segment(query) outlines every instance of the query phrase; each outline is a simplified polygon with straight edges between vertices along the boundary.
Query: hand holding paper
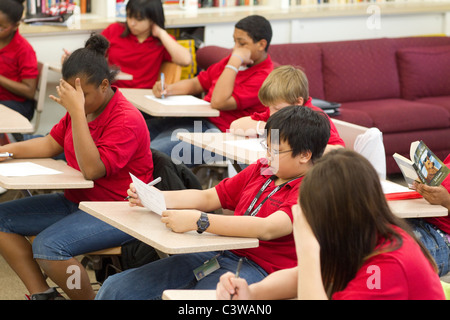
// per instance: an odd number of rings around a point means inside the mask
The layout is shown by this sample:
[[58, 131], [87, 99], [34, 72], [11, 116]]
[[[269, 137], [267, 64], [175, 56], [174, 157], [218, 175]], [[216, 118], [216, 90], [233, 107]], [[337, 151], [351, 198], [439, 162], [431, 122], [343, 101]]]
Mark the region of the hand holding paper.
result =
[[166, 210], [166, 206], [164, 196], [161, 191], [153, 187], [146, 184], [142, 181], [130, 173], [134, 186], [143, 206], [148, 209], [160, 215]]

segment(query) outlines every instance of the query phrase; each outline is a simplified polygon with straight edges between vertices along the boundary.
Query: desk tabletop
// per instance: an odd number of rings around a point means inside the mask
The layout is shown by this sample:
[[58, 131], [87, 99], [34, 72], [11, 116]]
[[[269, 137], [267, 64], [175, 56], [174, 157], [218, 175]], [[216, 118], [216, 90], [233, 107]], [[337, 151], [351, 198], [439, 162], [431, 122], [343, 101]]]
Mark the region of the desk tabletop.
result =
[[[249, 164], [256, 162], [257, 160], [266, 156], [266, 152], [261, 148], [259, 141], [230, 133], [223, 133], [219, 132], [209, 133], [210, 132], [202, 133], [187, 133], [183, 132], [177, 134], [178, 139], [204, 149], [211, 151], [240, 163]], [[236, 143], [240, 141], [243, 144]]]
[[438, 205], [433, 205], [429, 203], [423, 198], [418, 199], [396, 200], [388, 201], [388, 204], [392, 212], [397, 216], [401, 218], [416, 218], [439, 217], [448, 216], [448, 211], [445, 207]]
[[1, 104], [0, 105], [0, 133], [31, 133], [34, 129], [32, 124], [24, 116], [17, 112]]
[[13, 159], [7, 160], [2, 163], [10, 163], [29, 162], [62, 172], [61, 174], [49, 175], [38, 175], [19, 177], [9, 177], [0, 175], [0, 186], [7, 189], [24, 190], [37, 189], [41, 190], [42, 189], [72, 189], [93, 188], [93, 181], [85, 180], [81, 172], [69, 166], [62, 160], [56, 160], [49, 158], [44, 158], [40, 159]]
[[146, 98], [146, 96], [154, 96], [151, 89], [137, 89], [121, 88], [120, 90], [124, 96], [140, 110], [150, 115], [157, 117], [217, 117], [221, 114], [218, 110], [212, 109], [210, 105], [164, 105], [153, 100]]
[[259, 243], [258, 239], [220, 236], [208, 233], [199, 234], [195, 231], [186, 233], [176, 233], [167, 228], [160, 220], [161, 216], [142, 207], [130, 207], [127, 201], [119, 202], [81, 202], [79, 208], [84, 211], [102, 220], [144, 242], [162, 252], [169, 254], [174, 254], [238, 249], [258, 247]]

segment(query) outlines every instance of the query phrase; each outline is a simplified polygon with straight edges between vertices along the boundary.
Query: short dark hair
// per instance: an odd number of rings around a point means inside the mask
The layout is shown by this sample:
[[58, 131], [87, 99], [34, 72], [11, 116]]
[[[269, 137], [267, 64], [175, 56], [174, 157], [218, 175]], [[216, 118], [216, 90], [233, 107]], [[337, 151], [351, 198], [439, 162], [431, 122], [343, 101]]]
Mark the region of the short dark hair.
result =
[[23, 11], [24, 13], [24, 8], [23, 4], [25, 0], [1, 0], [0, 3], [0, 11], [4, 13], [12, 23], [17, 23], [22, 19]]
[[[161, 0], [131, 0], [126, 4], [126, 9], [127, 17], [130, 17], [138, 19], [148, 19], [152, 21], [157, 24], [160, 28], [165, 29], [165, 18], [163, 6]], [[121, 36], [124, 37], [128, 36], [130, 32], [127, 24], [126, 29]]]
[[270, 45], [272, 38], [272, 34], [273, 36], [271, 25], [269, 21], [265, 18], [261, 16], [257, 15], [252, 15], [242, 19], [236, 23], [235, 28], [245, 31], [249, 36], [255, 43], [263, 39], [267, 41], [267, 45], [265, 49], [266, 53]]
[[278, 111], [269, 117], [265, 127], [267, 135], [273, 137], [274, 130], [278, 130], [278, 136], [280, 141], [284, 141], [288, 143], [292, 150], [292, 156], [294, 157], [305, 151], [312, 151], [311, 161], [313, 162], [321, 157], [328, 143], [330, 135], [330, 121], [326, 114], [319, 111], [315, 111], [310, 108], [302, 106], [288, 106]]
[[117, 71], [111, 71], [105, 56], [106, 52], [109, 47], [109, 41], [104, 36], [94, 33], [86, 42], [85, 47], [76, 50], [68, 56], [64, 62], [62, 68], [62, 75], [65, 80], [78, 76], [85, 76], [87, 80], [87, 83], [94, 84], [99, 86], [105, 78], [110, 82], [113, 82]]

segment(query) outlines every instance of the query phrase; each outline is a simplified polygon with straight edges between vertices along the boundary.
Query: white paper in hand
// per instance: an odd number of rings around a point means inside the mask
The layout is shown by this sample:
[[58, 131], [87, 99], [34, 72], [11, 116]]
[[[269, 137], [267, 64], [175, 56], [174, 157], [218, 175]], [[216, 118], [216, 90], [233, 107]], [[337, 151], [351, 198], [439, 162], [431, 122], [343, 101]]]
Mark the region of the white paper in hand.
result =
[[153, 187], [149, 186], [139, 179], [130, 173], [131, 178], [134, 185], [136, 189], [136, 193], [137, 193], [144, 207], [162, 216], [162, 212], [166, 210], [166, 206], [164, 197], [161, 191]]

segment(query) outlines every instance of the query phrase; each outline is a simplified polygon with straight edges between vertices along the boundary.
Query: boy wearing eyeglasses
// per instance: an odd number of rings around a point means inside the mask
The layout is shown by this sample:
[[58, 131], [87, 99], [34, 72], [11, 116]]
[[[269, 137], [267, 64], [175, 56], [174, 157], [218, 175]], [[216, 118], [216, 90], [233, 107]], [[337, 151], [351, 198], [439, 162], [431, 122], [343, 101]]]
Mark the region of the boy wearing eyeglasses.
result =
[[[259, 239], [259, 248], [175, 255], [151, 263], [136, 269], [127, 270], [108, 278], [101, 287], [96, 299], [160, 299], [165, 289], [215, 289], [221, 275], [229, 271], [235, 272], [240, 259], [244, 257], [239, 276], [251, 283], [259, 281], [274, 271], [294, 267], [297, 263], [292, 223], [293, 219], [291, 208], [297, 201], [299, 186], [304, 176], [313, 165], [315, 160], [321, 157], [329, 139], [330, 131], [329, 121], [325, 115], [310, 109], [292, 106], [284, 108], [271, 117], [266, 124], [267, 136], [267, 159], [262, 159], [251, 165], [232, 178], [228, 178], [220, 182], [216, 187], [205, 190], [188, 190], [163, 192], [168, 210], [163, 212], [161, 221], [174, 232], [181, 233], [192, 231], [207, 232], [224, 236], [253, 237]], [[132, 184], [127, 194], [131, 196], [130, 205], [142, 205]], [[220, 208], [233, 210], [235, 215], [206, 214]]]

